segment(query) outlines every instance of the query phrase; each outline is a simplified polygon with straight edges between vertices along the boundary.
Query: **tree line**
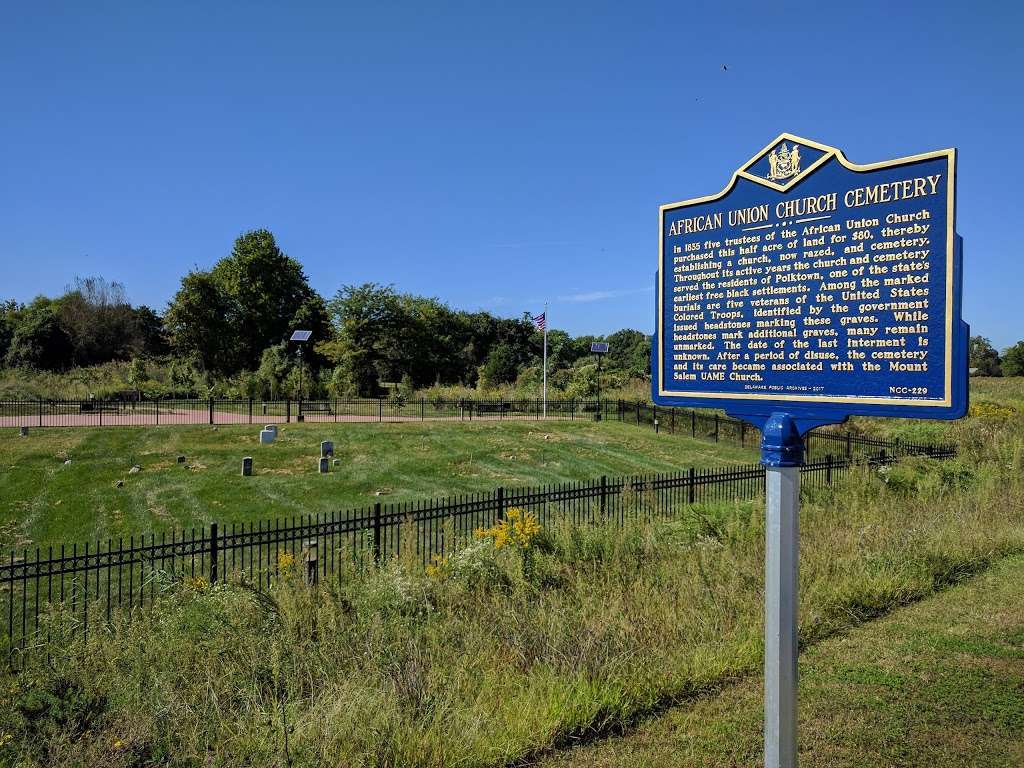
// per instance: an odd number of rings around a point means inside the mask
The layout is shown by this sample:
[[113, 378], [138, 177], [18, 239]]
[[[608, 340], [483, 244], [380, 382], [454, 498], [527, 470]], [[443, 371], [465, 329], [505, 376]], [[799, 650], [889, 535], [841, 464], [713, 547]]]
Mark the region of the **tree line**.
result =
[[[0, 305], [0, 361], [9, 368], [59, 372], [117, 361], [133, 361], [128, 372], [133, 387], [156, 389], [163, 393], [268, 397], [297, 396], [301, 369], [305, 395], [377, 397], [397, 389], [409, 393], [431, 387], [457, 387], [487, 390], [509, 387], [535, 393], [540, 385], [543, 336], [527, 314], [511, 318], [454, 309], [437, 299], [402, 293], [391, 286], [372, 283], [342, 286], [327, 300], [311, 287], [300, 263], [280, 250], [271, 232], [260, 229], [240, 235], [230, 253], [209, 269], [189, 272], [161, 315], [147, 306], [132, 307], [121, 284], [98, 278], [77, 279], [59, 298], [40, 297], [25, 305], [11, 301]], [[610, 343], [601, 385], [607, 388], [650, 379], [649, 336], [627, 328], [605, 337], [571, 335], [553, 328], [548, 333], [549, 388], [555, 395], [593, 397], [598, 383], [590, 343], [601, 339]], [[287, 339], [295, 329], [312, 330], [312, 341], [301, 351]]]
[[1024, 376], [1024, 341], [1020, 341], [1005, 350], [1000, 354], [986, 337], [978, 336], [971, 336], [969, 347], [969, 365], [975, 375], [990, 376]]

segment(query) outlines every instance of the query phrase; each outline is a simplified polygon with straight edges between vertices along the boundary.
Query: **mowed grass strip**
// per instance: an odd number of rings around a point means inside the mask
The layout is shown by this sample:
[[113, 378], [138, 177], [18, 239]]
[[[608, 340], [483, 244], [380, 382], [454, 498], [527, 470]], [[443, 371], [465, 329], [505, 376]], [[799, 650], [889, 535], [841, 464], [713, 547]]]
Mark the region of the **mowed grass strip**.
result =
[[[1024, 557], [1011, 557], [971, 581], [805, 651], [800, 660], [800, 764], [806, 768], [865, 768], [884, 765], [908, 768], [1016, 768], [1024, 764], [1024, 602], [1020, 598], [1020, 585], [1024, 579]], [[581, 747], [541, 762], [542, 768], [612, 768], [727, 766], [755, 766], [762, 760], [762, 678], [757, 676], [653, 720], [629, 735]]]
[[[259, 426], [192, 426], [35, 429], [24, 439], [14, 430], [0, 430], [0, 549], [41, 546], [203, 526], [213, 521], [230, 524], [346, 510], [367, 505], [511, 488], [643, 473], [667, 473], [689, 468], [756, 462], [754, 448], [653, 433], [652, 429], [614, 422], [551, 422], [380, 424], [282, 424], [275, 444], [258, 445]], [[326, 477], [318, 474], [319, 441], [332, 440], [339, 463]], [[254, 457], [254, 477], [240, 477], [242, 457]], [[185, 464], [175, 463], [178, 455], [186, 456]]]

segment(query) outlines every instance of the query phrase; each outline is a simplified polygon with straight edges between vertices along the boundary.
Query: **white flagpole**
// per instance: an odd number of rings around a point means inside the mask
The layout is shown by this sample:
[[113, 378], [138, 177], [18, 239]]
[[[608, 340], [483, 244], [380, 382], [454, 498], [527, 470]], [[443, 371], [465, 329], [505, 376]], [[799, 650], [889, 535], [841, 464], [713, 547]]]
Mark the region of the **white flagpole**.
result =
[[543, 415], [546, 419], [547, 409], [547, 345], [548, 323], [547, 313], [548, 311], [548, 306], [545, 302], [544, 319], [544, 331], [543, 364]]

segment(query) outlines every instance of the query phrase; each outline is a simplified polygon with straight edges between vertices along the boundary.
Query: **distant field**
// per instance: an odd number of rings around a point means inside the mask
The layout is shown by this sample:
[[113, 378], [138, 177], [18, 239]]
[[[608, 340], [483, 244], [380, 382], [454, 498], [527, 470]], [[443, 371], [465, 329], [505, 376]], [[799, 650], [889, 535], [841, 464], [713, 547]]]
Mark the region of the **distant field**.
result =
[[[754, 450], [661, 434], [623, 423], [561, 422], [338, 424], [282, 424], [276, 444], [258, 446], [258, 426], [190, 426], [33, 429], [25, 439], [11, 429], [0, 430], [0, 548], [25, 547], [128, 535], [202, 525], [209, 522], [230, 523], [337, 511], [384, 501], [400, 501], [480, 491], [636, 473], [667, 473], [691, 466], [704, 467], [757, 461]], [[341, 464], [324, 477], [316, 472], [320, 440], [333, 440]], [[254, 477], [240, 477], [241, 457], [254, 457]], [[178, 454], [187, 457], [185, 465], [176, 464]], [[128, 473], [136, 463], [142, 471]]]

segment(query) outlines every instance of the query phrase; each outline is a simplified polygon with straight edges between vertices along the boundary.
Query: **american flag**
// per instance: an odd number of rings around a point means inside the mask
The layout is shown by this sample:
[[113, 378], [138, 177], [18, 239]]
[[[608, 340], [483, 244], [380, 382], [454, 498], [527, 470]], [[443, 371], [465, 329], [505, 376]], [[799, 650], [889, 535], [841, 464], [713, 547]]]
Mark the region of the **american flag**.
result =
[[546, 331], [546, 312], [533, 317], [532, 319], [537, 329], [542, 331]]

